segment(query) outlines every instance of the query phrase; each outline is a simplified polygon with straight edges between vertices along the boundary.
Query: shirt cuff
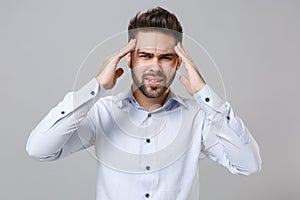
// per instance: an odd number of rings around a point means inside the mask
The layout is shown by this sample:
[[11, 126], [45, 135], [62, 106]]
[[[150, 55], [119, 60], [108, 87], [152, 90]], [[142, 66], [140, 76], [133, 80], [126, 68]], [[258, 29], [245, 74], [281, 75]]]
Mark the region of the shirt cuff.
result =
[[70, 112], [76, 109], [83, 104], [94, 98], [95, 101], [99, 99], [106, 91], [104, 87], [100, 86], [100, 85], [96, 79], [95, 77], [88, 82], [88, 83], [78, 90], [79, 91], [74, 92], [73, 99], [73, 105], [72, 107], [68, 109], [66, 113]]
[[80, 113], [77, 113], [77, 116], [81, 116], [87, 114], [88, 112], [97, 100], [106, 92], [105, 88], [101, 87], [95, 77], [88, 82], [88, 83], [78, 90], [76, 91], [69, 92], [67, 93], [62, 101], [58, 103], [58, 105], [52, 109], [50, 111], [45, 118], [45, 119], [40, 122], [36, 128], [38, 130], [42, 132], [45, 132], [55, 125], [58, 121], [65, 117], [72, 112], [73, 112], [80, 107], [82, 107], [82, 109], [80, 109]]
[[200, 106], [206, 113], [209, 112], [213, 111], [220, 112], [224, 114], [226, 113], [224, 113], [226, 110], [226, 104], [224, 100], [217, 95], [211, 87], [207, 84], [202, 88], [202, 89], [193, 95], [194, 98]]

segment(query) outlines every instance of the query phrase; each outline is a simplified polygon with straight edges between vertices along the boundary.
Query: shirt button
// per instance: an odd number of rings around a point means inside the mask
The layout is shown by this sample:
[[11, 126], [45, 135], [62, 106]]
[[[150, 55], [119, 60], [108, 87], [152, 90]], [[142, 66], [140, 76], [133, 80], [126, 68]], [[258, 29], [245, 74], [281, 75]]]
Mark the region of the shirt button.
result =
[[147, 138], [146, 141], [148, 143], [152, 142], [151, 141], [151, 139]]
[[148, 194], [147, 192], [145, 195], [146, 198], [149, 198], [150, 196], [149, 192]]
[[150, 118], [151, 117], [151, 113], [148, 113], [148, 117]]
[[65, 114], [65, 111], [61, 111], [61, 114]]
[[151, 167], [150, 166], [146, 166], [146, 170], [150, 171]]
[[205, 101], [208, 102], [210, 101], [210, 98], [205, 98]]
[[91, 95], [94, 95], [96, 93], [93, 91], [91, 91]]
[[227, 116], [227, 120], [230, 120], [230, 116]]

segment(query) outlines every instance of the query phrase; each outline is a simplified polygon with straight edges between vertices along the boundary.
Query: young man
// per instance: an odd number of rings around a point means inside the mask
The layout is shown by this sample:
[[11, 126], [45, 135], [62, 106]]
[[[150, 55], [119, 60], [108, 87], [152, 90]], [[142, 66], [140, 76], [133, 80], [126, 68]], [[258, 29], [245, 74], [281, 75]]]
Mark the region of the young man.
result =
[[[229, 103], [223, 100], [207, 85], [193, 61], [182, 46], [182, 28], [175, 15], [162, 8], [158, 7], [136, 15], [130, 22], [128, 29], [129, 41], [127, 45], [110, 56], [106, 58], [100, 71], [91, 81], [78, 91], [68, 93], [62, 101], [48, 113], [32, 132], [28, 140], [26, 148], [29, 155], [39, 160], [56, 160], [93, 145], [98, 160], [97, 199], [110, 199], [114, 200], [125, 199], [170, 199], [174, 200], [199, 199], [197, 191], [197, 179], [200, 153], [204, 153], [209, 158], [227, 168], [231, 173], [248, 175], [258, 172], [261, 168], [261, 161], [257, 144], [239, 117], [235, 115]], [[131, 70], [133, 84], [127, 90], [115, 96], [103, 96], [104, 92], [114, 87], [117, 79], [122, 75], [123, 69], [116, 67], [120, 60], [126, 56], [127, 63]], [[181, 98], [171, 91], [170, 86], [181, 64], [183, 64], [187, 72], [187, 76], [180, 75], [180, 80], [193, 99]]]

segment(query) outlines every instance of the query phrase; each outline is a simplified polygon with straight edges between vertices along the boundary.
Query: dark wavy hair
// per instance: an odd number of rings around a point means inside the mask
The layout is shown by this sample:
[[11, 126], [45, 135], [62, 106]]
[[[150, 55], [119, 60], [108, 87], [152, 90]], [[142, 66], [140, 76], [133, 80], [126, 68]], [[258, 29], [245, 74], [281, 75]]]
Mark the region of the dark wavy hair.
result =
[[128, 27], [128, 41], [131, 39], [136, 38], [136, 34], [140, 31], [157, 31], [173, 35], [175, 38], [177, 42], [182, 42], [182, 36], [183, 30], [181, 25], [179, 21], [176, 16], [172, 13], [165, 9], [160, 7], [158, 7], [150, 9], [143, 13], [139, 12], [130, 20]]

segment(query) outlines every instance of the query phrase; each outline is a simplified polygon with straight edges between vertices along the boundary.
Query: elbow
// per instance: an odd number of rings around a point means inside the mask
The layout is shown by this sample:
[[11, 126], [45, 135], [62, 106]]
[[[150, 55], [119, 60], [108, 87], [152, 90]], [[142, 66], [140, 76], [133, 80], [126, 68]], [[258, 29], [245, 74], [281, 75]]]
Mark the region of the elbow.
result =
[[250, 151], [251, 153], [247, 155], [248, 159], [246, 160], [248, 160], [247, 164], [244, 166], [247, 166], [245, 171], [246, 171], [245, 175], [250, 175], [259, 173], [262, 169], [263, 162], [262, 161], [258, 145], [256, 144], [254, 147], [250, 145], [249, 144]]
[[40, 156], [39, 151], [30, 144], [30, 140], [28, 140], [26, 146], [26, 151], [28, 155], [32, 158], [36, 160], [40, 160], [39, 158]]
[[252, 158], [253, 160], [250, 165], [249, 170], [249, 175], [259, 173], [262, 169], [263, 162], [262, 161], [259, 151], [255, 154], [254, 154]]
[[244, 171], [244, 173], [241, 173], [248, 176], [251, 175], [256, 174], [260, 172], [262, 168], [262, 160], [259, 158], [258, 158], [247, 167], [247, 170]]
[[[58, 159], [61, 155], [62, 151], [62, 147], [58, 152], [53, 151], [53, 148], [51, 148], [43, 142], [44, 139], [42, 140], [36, 137], [33, 137], [33, 133], [31, 133], [31, 134], [27, 141], [26, 146], [26, 151], [29, 156], [35, 160], [40, 161], [47, 161], [54, 160]], [[56, 153], [53, 153], [54, 152]]]
[[30, 157], [37, 161], [42, 161], [44, 160], [43, 157], [46, 157], [42, 155], [36, 148], [32, 147], [31, 147], [27, 145], [26, 147], [26, 151], [29, 156]]
[[42, 161], [42, 156], [41, 156], [35, 152], [31, 150], [27, 150], [27, 153], [29, 156], [30, 157], [37, 161]]
[[260, 172], [262, 168], [262, 160], [259, 158], [256, 162], [252, 167], [250, 171], [251, 173], [249, 174], [255, 174]]
[[241, 163], [238, 165], [231, 163], [229, 163], [229, 170], [234, 174], [239, 174], [243, 175], [248, 176], [259, 173], [261, 171], [262, 167], [262, 161], [260, 157], [255, 158], [257, 159], [247, 160], [247, 162], [242, 164]]
[[248, 176], [256, 174], [260, 172], [261, 170], [261, 166], [254, 166], [256, 167], [251, 167], [253, 168], [248, 169], [246, 173], [243, 174], [247, 176]]
[[62, 151], [60, 151], [54, 154], [50, 155], [43, 154], [40, 150], [31, 146], [27, 144], [26, 147], [26, 151], [28, 155], [32, 158], [37, 161], [50, 161], [58, 159], [58, 157], [60, 157]]

